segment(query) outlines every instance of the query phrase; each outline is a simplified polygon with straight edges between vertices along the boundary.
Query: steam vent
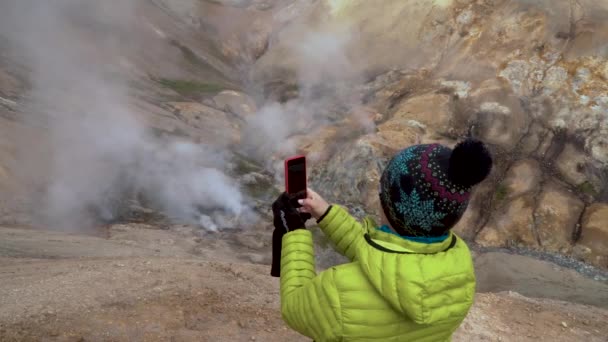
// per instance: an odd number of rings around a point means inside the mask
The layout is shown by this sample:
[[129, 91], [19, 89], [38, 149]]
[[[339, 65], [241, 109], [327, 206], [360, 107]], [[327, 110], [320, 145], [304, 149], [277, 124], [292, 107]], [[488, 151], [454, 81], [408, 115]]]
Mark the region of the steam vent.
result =
[[[452, 148], [467, 136], [483, 141], [494, 159], [491, 174], [472, 190], [468, 209], [452, 231], [466, 242], [473, 256], [477, 292], [469, 314], [453, 336], [452, 341], [608, 341], [608, 297], [608, 0], [281, 0], [1, 0], [0, 5], [0, 341], [311, 341], [285, 324], [281, 311], [280, 278], [270, 277], [274, 225], [271, 204], [285, 189], [284, 160], [295, 155], [306, 154], [308, 185], [329, 202], [344, 207], [358, 219], [369, 217], [381, 223], [379, 180], [394, 154], [412, 145], [438, 143]], [[339, 254], [314, 220], [310, 220], [317, 273], [351, 261]]]

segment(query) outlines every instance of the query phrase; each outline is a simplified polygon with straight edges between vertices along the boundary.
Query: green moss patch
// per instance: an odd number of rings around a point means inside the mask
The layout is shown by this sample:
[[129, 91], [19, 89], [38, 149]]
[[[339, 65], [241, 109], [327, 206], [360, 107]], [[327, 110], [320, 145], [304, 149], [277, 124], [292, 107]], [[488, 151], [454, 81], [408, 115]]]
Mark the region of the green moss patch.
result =
[[206, 69], [213, 68], [210, 64], [200, 57], [192, 50], [188, 47], [175, 40], [171, 40], [171, 44], [179, 49], [182, 55], [187, 62], [195, 66]]
[[184, 95], [188, 95], [210, 93], [217, 93], [225, 89], [225, 87], [219, 84], [213, 83], [207, 83], [196, 81], [191, 80], [169, 79], [162, 78], [157, 80], [161, 85], [165, 87], [173, 90], [179, 93]]
[[495, 192], [495, 199], [500, 202], [506, 199], [510, 192], [508, 186], [507, 186], [503, 184], [499, 184]]
[[597, 196], [598, 194], [597, 190], [595, 188], [589, 181], [585, 181], [577, 186], [578, 191], [584, 194], [586, 194], [592, 196]]

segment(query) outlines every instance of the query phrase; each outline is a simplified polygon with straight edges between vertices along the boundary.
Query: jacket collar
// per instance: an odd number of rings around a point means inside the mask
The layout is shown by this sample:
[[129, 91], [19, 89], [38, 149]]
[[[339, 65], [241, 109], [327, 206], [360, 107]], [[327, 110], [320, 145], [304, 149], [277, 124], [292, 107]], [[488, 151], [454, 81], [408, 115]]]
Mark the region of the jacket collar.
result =
[[441, 242], [448, 238], [449, 237], [449, 233], [444, 234], [443, 236], [433, 237], [417, 237], [401, 236], [386, 225], [383, 225], [377, 228], [377, 229], [384, 232], [395, 235], [407, 240], [424, 243], [434, 243]]
[[448, 234], [446, 239], [442, 241], [432, 243], [420, 242], [409, 240], [395, 234], [386, 232], [376, 228], [377, 226], [373, 219], [369, 218], [364, 218], [364, 224], [366, 232], [368, 243], [376, 244], [390, 251], [398, 253], [432, 254], [444, 251], [454, 245], [456, 237], [451, 231]]

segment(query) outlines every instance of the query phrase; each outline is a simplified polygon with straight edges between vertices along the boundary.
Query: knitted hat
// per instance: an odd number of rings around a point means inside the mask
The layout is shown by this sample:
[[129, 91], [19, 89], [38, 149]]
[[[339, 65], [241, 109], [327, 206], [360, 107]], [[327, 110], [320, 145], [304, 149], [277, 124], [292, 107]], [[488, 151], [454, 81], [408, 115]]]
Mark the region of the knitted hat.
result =
[[395, 231], [403, 236], [426, 237], [436, 237], [444, 235], [459, 221], [468, 206], [471, 188], [485, 179], [490, 173], [492, 166], [492, 157], [482, 142], [472, 139], [468, 139], [456, 145], [454, 150], [439, 144], [415, 145], [399, 152], [389, 163], [383, 173], [380, 183], [380, 200], [386, 217]]

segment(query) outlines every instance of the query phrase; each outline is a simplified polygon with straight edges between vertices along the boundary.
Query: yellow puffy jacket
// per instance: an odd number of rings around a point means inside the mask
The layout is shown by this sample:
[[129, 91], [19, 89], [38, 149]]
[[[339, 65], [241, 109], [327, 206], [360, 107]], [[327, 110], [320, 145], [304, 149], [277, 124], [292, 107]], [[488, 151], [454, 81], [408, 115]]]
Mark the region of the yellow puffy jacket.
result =
[[285, 234], [282, 240], [280, 276], [282, 316], [287, 325], [296, 331], [319, 342], [330, 341], [450, 341], [452, 335], [466, 316], [473, 302], [476, 282], [471, 255], [465, 242], [452, 233], [442, 242], [428, 244], [406, 240], [395, 235], [378, 230], [371, 219], [365, 219], [362, 225], [343, 208], [334, 205], [318, 225], [332, 242], [337, 250], [353, 262], [329, 268], [317, 275], [315, 269], [312, 235], [309, 230], [299, 229]]

